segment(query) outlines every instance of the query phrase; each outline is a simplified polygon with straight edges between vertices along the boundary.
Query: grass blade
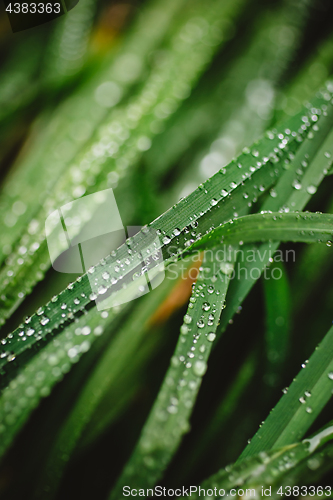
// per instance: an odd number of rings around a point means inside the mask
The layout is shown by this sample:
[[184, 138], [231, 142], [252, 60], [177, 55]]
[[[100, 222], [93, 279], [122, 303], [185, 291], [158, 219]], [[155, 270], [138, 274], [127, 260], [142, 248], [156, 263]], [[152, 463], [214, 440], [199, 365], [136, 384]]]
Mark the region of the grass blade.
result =
[[[324, 428], [314, 434], [311, 438], [300, 443], [295, 443], [273, 450], [262, 452], [252, 457], [248, 457], [241, 462], [226, 467], [203, 482], [201, 488], [205, 490], [211, 488], [224, 489], [226, 493], [230, 495], [230, 489], [235, 488], [241, 496], [241, 491], [248, 490], [248, 496], [253, 496], [253, 490], [260, 496], [262, 487], [273, 487], [270, 496], [273, 498], [281, 498], [281, 491], [285, 491], [288, 493], [289, 486], [296, 485], [297, 469], [305, 467], [310, 475], [307, 479], [302, 478], [302, 484], [308, 484], [311, 480], [311, 469], [315, 470], [315, 464], [318, 460], [317, 455], [325, 456], [331, 467], [332, 463], [331, 453], [332, 449], [333, 427], [331, 422]], [[199, 498], [199, 496], [195, 491], [194, 498]], [[212, 498], [218, 498], [219, 494], [215, 494]], [[277, 493], [280, 489], [280, 495]]]
[[265, 421], [265, 423], [259, 430], [241, 455], [240, 460], [258, 453], [264, 450], [276, 449], [280, 447], [289, 445], [301, 439], [332, 396], [333, 380], [333, 328], [331, 328], [325, 337], [293, 381], [288, 390], [282, 397]]
[[[279, 180], [267, 199], [262, 206], [262, 211], [275, 211], [279, 210], [283, 212], [303, 210], [310, 199], [317, 190], [331, 162], [325, 153], [331, 154], [333, 136], [331, 129], [333, 117], [332, 110], [329, 106], [318, 123], [318, 129], [315, 135], [307, 138], [297, 152], [289, 168]], [[251, 272], [253, 268], [263, 271], [269, 263], [269, 258], [278, 248], [278, 243], [243, 247], [244, 253], [248, 251], [253, 252], [256, 257], [253, 262], [243, 261], [242, 266], [245, 270], [246, 279], [233, 280], [230, 286], [230, 299], [219, 329], [219, 334], [224, 330], [259, 277], [252, 278], [253, 274]], [[296, 190], [295, 185], [301, 189]]]
[[266, 333], [265, 337], [267, 362], [265, 377], [265, 381], [268, 386], [274, 387], [279, 386], [282, 368], [288, 357], [290, 346], [291, 312], [291, 292], [286, 268], [282, 262], [276, 262], [275, 267], [279, 272], [279, 279], [275, 279], [263, 280], [265, 300], [266, 318]]
[[331, 246], [333, 233], [333, 215], [329, 214], [321, 214], [304, 212], [302, 213], [284, 213], [272, 213], [254, 214], [238, 218], [212, 231], [201, 239], [198, 243], [194, 243], [192, 248], [200, 250], [211, 248], [222, 243], [234, 245], [262, 241], [289, 241], [311, 243], [317, 242], [320, 243], [324, 242]]
[[[215, 337], [215, 333], [224, 304], [227, 289], [229, 282], [229, 274], [233, 268], [232, 262], [226, 259], [222, 262], [215, 260], [214, 255], [208, 255], [203, 261], [181, 329], [181, 333], [167, 373], [154, 405], [143, 429], [140, 438], [130, 459], [120, 477], [112, 493], [110, 498], [118, 499], [123, 486], [129, 484], [137, 484], [141, 487], [149, 487], [155, 484], [168, 464], [180, 443], [182, 437], [189, 429], [189, 418], [201, 384], [201, 380], [207, 369], [207, 362]], [[217, 274], [217, 262], [220, 268]]]

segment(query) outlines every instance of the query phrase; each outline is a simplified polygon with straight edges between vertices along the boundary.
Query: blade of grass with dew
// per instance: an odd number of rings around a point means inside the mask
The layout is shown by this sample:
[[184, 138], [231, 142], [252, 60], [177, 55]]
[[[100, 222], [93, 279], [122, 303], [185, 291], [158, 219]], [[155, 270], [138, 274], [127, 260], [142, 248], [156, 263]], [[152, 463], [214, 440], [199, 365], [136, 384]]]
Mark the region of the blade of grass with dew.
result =
[[207, 456], [211, 447], [215, 448], [218, 442], [216, 437], [220, 430], [225, 426], [235, 413], [240, 401], [248, 389], [255, 371], [255, 367], [257, 362], [257, 353], [251, 352], [250, 356], [245, 360], [227, 392], [218, 405], [212, 416], [206, 425], [202, 426], [200, 434], [186, 455], [187, 459], [181, 464], [180, 469], [177, 469], [177, 478], [181, 481], [189, 471], [193, 471], [198, 465], [202, 456]]
[[[297, 129], [300, 133], [295, 132], [288, 134], [281, 144], [278, 129], [275, 134], [270, 133], [257, 144], [250, 155], [248, 150], [240, 156], [237, 161], [231, 163], [228, 168], [220, 171], [190, 195], [153, 222], [150, 227], [160, 235], [162, 240], [161, 249], [166, 264], [179, 257], [193, 242], [216, 226], [246, 212], [249, 207], [244, 206], [244, 195], [252, 202], [261, 192], [260, 185], [268, 189], [275, 183], [277, 178], [284, 172], [285, 160], [299, 148], [302, 142], [301, 134], [310, 127], [309, 121], [303, 128], [299, 128], [306, 115], [302, 114], [288, 121], [289, 131]], [[107, 288], [105, 296], [119, 292], [136, 270], [141, 271], [141, 263], [138, 259], [137, 249], [143, 255], [147, 255], [153, 234], [144, 229], [119, 248], [115, 255], [111, 255], [102, 263], [93, 268], [65, 290], [40, 309], [42, 313], [34, 315], [4, 340], [6, 347], [0, 359], [0, 368], [6, 367], [7, 376], [14, 366], [11, 362], [16, 358], [15, 365], [19, 363], [18, 356], [24, 353], [31, 356], [30, 347], [43, 338], [49, 337], [67, 324], [71, 322], [87, 308], [93, 307], [95, 298], [92, 294], [88, 276], [93, 272], [96, 284]], [[40, 267], [39, 261], [31, 261], [29, 271], [34, 276]], [[63, 315], [60, 303], [65, 303], [71, 314]], [[131, 288], [133, 297], [137, 296], [138, 289], [132, 282]], [[121, 262], [122, 270], [122, 279], [119, 275], [119, 266], [115, 264], [116, 260]], [[106, 270], [111, 280], [106, 280], [102, 277]], [[9, 285], [10, 280], [7, 276], [3, 286]], [[80, 296], [80, 305], [73, 302]], [[14, 307], [10, 300], [6, 308]], [[318, 100], [322, 103], [328, 101], [324, 98]], [[45, 251], [47, 246], [44, 240]], [[22, 273], [26, 276], [26, 270]], [[252, 166], [255, 161], [256, 167]]]
[[333, 328], [331, 328], [292, 383], [289, 388], [272, 411], [262, 426], [240, 456], [240, 460], [264, 450], [275, 449], [299, 441], [310, 427], [332, 396], [333, 380]]
[[[124, 176], [128, 167], [133, 165], [141, 156], [143, 151], [149, 148], [157, 125], [161, 125], [169, 115], [174, 112], [211, 59], [223, 36], [218, 29], [223, 19], [223, 14], [235, 12], [238, 3], [234, 1], [223, 2], [216, 0], [208, 9], [202, 5], [195, 12], [197, 17], [186, 20], [169, 43], [169, 48], [167, 60], [152, 73], [145, 83], [138, 97], [131, 100], [124, 109], [119, 109], [111, 122], [103, 124], [98, 134], [98, 138], [79, 159], [77, 164], [66, 170], [53, 188], [53, 193], [48, 196], [39, 214], [35, 216], [38, 228], [32, 237], [28, 230], [21, 238], [0, 274], [0, 280], [3, 285], [0, 290], [1, 296], [5, 297], [1, 322], [12, 313], [50, 266], [44, 231], [42, 227], [48, 214], [58, 209], [60, 203], [63, 204], [90, 192], [102, 190], [108, 187], [108, 173], [112, 167], [118, 178]], [[32, 240], [39, 245], [30, 252], [23, 252], [23, 248], [31, 247]], [[85, 222], [78, 214], [77, 234]], [[188, 33], [191, 25], [198, 27], [199, 31]], [[34, 267], [40, 262], [38, 273]], [[91, 206], [90, 213], [94, 213]]]
[[[99, 125], [109, 117], [116, 105], [124, 99], [133, 86], [140, 83], [149, 67], [149, 55], [154, 47], [158, 48], [168, 35], [169, 25], [182, 7], [184, 6], [185, 0], [180, 1], [172, 0], [166, 4], [161, 0], [156, 0], [150, 2], [143, 8], [116, 54], [112, 50], [102, 66], [83, 87], [79, 89], [57, 109], [53, 116], [44, 111], [42, 122], [32, 134], [33, 145], [26, 155], [16, 163], [1, 193], [0, 207], [5, 223], [1, 225], [2, 243], [0, 249], [0, 263], [6, 257], [22, 232], [23, 228], [28, 227], [31, 234], [38, 230], [38, 221], [33, 218], [41, 205], [47, 197], [55, 181], [68, 166], [75, 161], [76, 156], [93, 136]], [[103, 89], [111, 94], [107, 101], [103, 100]], [[31, 186], [31, 189], [22, 189], [22, 187]], [[114, 85], [104, 86], [111, 81]], [[76, 177], [81, 174], [76, 170]], [[16, 204], [21, 208], [15, 210]], [[41, 200], [40, 193], [44, 193]]]
[[14, 438], [26, 421], [31, 412], [38, 404], [41, 398], [48, 396], [54, 385], [61, 380], [66, 373], [71, 370], [71, 364], [78, 362], [83, 353], [88, 351], [95, 339], [92, 337], [99, 337], [112, 319], [114, 312], [103, 311], [102, 313], [92, 315], [90, 312], [80, 318], [77, 323], [73, 323], [46, 345], [39, 346], [39, 351], [35, 352], [32, 360], [24, 365], [19, 373], [8, 386], [4, 388], [1, 394], [0, 411], [1, 415], [0, 420], [1, 424], [0, 457], [4, 454], [12, 442]]
[[[47, 498], [52, 498], [56, 493], [57, 486], [66, 465], [63, 456], [70, 457], [79, 440], [86, 432], [85, 428], [90, 422], [103, 398], [107, 397], [109, 389], [117, 386], [119, 379], [124, 371], [135, 362], [140, 345], [145, 342], [145, 338], [149, 332], [148, 321], [152, 314], [174, 287], [174, 281], [167, 276], [163, 285], [144, 299], [140, 306], [118, 330], [115, 338], [109, 344], [100, 358], [94, 370], [79, 395], [57, 437], [50, 451], [38, 485], [38, 494], [45, 494], [45, 490], [49, 492]], [[94, 436], [104, 429], [99, 421], [97, 428], [91, 430]], [[106, 420], [104, 424], [110, 422]]]
[[[225, 494], [230, 494], [230, 490], [234, 488], [240, 492], [248, 489], [248, 494], [252, 496], [251, 489], [257, 491], [259, 496], [262, 487], [272, 487], [272, 498], [282, 498], [278, 493], [279, 488], [284, 491], [286, 485], [291, 485], [295, 484], [295, 477], [289, 482], [291, 478], [295, 473], [299, 467], [307, 467], [309, 474], [311, 471], [311, 460], [315, 458], [317, 454], [324, 453], [330, 463], [330, 467], [332, 467], [332, 446], [333, 430], [332, 421], [328, 425], [318, 431], [310, 438], [300, 443], [296, 442], [270, 451], [264, 451], [253, 456], [245, 459], [240, 463], [229, 465], [207, 479], [200, 485], [202, 489], [216, 488], [217, 493], [214, 492], [213, 498], [219, 498], [218, 491], [225, 490]], [[303, 484], [308, 484], [307, 478], [302, 477]], [[199, 498], [197, 490], [194, 494], [194, 498]]]
[[[302, 210], [307, 202], [310, 198], [309, 194], [314, 194], [318, 187], [321, 181], [323, 173], [328, 175], [331, 162], [321, 159], [314, 164], [313, 157], [319, 147], [320, 143], [327, 135], [331, 121], [331, 110], [327, 108], [328, 117], [321, 117], [320, 125], [320, 134], [314, 137], [315, 141], [307, 140], [305, 144], [300, 149], [295, 161], [292, 162], [291, 168], [279, 182], [277, 190], [273, 189], [271, 193], [272, 199], [268, 200], [263, 207], [263, 210], [275, 210], [283, 208], [293, 210]], [[262, 255], [272, 255], [279, 246], [263, 245], [261, 247], [243, 248], [244, 252], [249, 251], [258, 252], [258, 257], [252, 264], [248, 262], [242, 262], [242, 265], [248, 278], [245, 280], [234, 280], [231, 284], [231, 298], [228, 309], [223, 317], [220, 329], [222, 331], [225, 329], [242, 302], [256, 281], [256, 279], [250, 278], [252, 269], [263, 269], [269, 263], [268, 259], [263, 263]], [[309, 165], [309, 171], [306, 176], [307, 180], [307, 190], [308, 194], [302, 200], [297, 197], [301, 203], [292, 199], [287, 203], [288, 198], [294, 191], [291, 186], [295, 184], [304, 193], [304, 187], [301, 182], [296, 182], [300, 180], [299, 171], [304, 175], [305, 169]], [[327, 152], [329, 157], [332, 138], [326, 140], [326, 149], [323, 153]], [[330, 52], [330, 43], [328, 42], [328, 52]], [[298, 164], [298, 168], [292, 168]], [[305, 81], [302, 77], [300, 81]], [[321, 251], [326, 250], [322, 247]]]
[[136, 484], [140, 487], [151, 487], [158, 481], [178, 447], [183, 435], [189, 431], [189, 420], [201, 383], [202, 378], [207, 369], [207, 362], [215, 337], [215, 332], [222, 311], [225, 306], [225, 297], [229, 282], [229, 275], [233, 269], [233, 263], [226, 259], [222, 262], [216, 258], [216, 254], [205, 254], [180, 332], [180, 336], [169, 368], [166, 374], [156, 400], [144, 426], [137, 444], [114, 489], [111, 494], [110, 498], [119, 498], [123, 486], [127, 484]]
[[[312, 176], [311, 179], [318, 181], [318, 172], [320, 176], [323, 169], [322, 165], [318, 164], [313, 168], [311, 161], [312, 158], [326, 137], [330, 127], [330, 122], [329, 117], [323, 119], [325, 122], [320, 124], [321, 128], [322, 137], [313, 137], [317, 144], [313, 143], [311, 139], [304, 143], [302, 147], [282, 179], [279, 181], [277, 190], [273, 192], [274, 197], [268, 200], [263, 208], [279, 208], [279, 203], [286, 205], [286, 202], [292, 194], [294, 190], [292, 183], [294, 176], [295, 170], [299, 169], [301, 161], [305, 158], [309, 161], [309, 171]], [[225, 313], [222, 317], [221, 321], [221, 325], [217, 333], [220, 334], [227, 326], [229, 322], [238, 309], [243, 300], [253, 285], [256, 279], [243, 279], [241, 280], [232, 280], [230, 287], [230, 300], [232, 307], [228, 304]], [[271, 255], [272, 249], [271, 245], [262, 245], [260, 248], [259, 258], [257, 258], [254, 266], [259, 269], [263, 269], [263, 260], [260, 256]], [[243, 266], [247, 266], [249, 272], [253, 269], [253, 265], [243, 261]], [[254, 246], [253, 253], [259, 251]], [[300, 207], [300, 204], [295, 203], [296, 208]], [[308, 192], [307, 200], [310, 197]], [[268, 263], [268, 256], [265, 263]], [[306, 205], [302, 199], [303, 205]], [[249, 275], [252, 276], [251, 272]]]
[[[284, 488], [279, 488], [277, 481], [274, 493], [271, 497], [275, 499], [281, 498], [281, 494], [284, 490], [287, 496], [291, 491], [293, 495], [301, 494], [304, 497], [308, 491], [308, 496], [320, 498], [324, 496], [327, 498], [332, 498], [332, 489], [331, 485], [319, 486], [322, 484], [322, 480], [328, 472], [332, 472], [333, 465], [332, 461], [333, 447], [331, 442], [329, 442], [310, 455], [309, 459], [304, 459], [294, 467], [287, 471], [285, 473], [283, 477]], [[324, 436], [326, 431], [324, 428], [323, 432]], [[308, 484], [308, 488], [303, 486]], [[317, 484], [317, 486], [312, 485]]]
[[293, 212], [289, 213], [271, 212], [273, 213], [254, 214], [240, 217], [212, 231], [198, 242], [193, 244], [192, 250], [196, 249], [200, 251], [205, 249], [212, 248], [223, 243], [227, 245], [236, 245], [239, 243], [250, 243], [258, 241], [287, 241], [311, 243], [326, 243], [332, 247], [333, 227], [333, 215], [307, 212]]
[[265, 381], [268, 387], [278, 387], [280, 380], [280, 372], [289, 355], [290, 345], [291, 313], [291, 291], [287, 273], [286, 266], [281, 262], [275, 262], [274, 267], [279, 273], [272, 279], [263, 279], [264, 294], [266, 317], [265, 337], [266, 351], [266, 358]]
[[[114, 319], [125, 310], [123, 306], [112, 310], [99, 312], [96, 308], [91, 309], [55, 337], [45, 346], [39, 343], [36, 350], [31, 359], [21, 363], [21, 368], [18, 373], [4, 389], [0, 396], [0, 419], [2, 423], [1, 430], [3, 437], [1, 441], [0, 456], [2, 456], [41, 399], [49, 394], [53, 388], [71, 368], [72, 364], [78, 362], [82, 355], [86, 353], [97, 339], [102, 335], [108, 335]], [[145, 323], [154, 309], [166, 296], [174, 282], [170, 279], [166, 278], [163, 284], [147, 296], [138, 306], [138, 312], [128, 320], [120, 331], [125, 333], [125, 339], [119, 334], [102, 346], [105, 352], [101, 357], [87, 384], [82, 391], [62, 432], [66, 434], [67, 428], [74, 429], [70, 426], [75, 421], [74, 430], [65, 446], [69, 457], [76, 442], [101, 399], [105, 396], [108, 389], [117, 379], [117, 375], [122, 369], [122, 360], [126, 359], [128, 365], [134, 347], [141, 343], [146, 333]], [[85, 411], [86, 417], [83, 421], [80, 417], [82, 399], [86, 404]], [[62, 302], [64, 316], [71, 315], [71, 311]], [[110, 359], [116, 359], [113, 370], [110, 371]], [[138, 329], [137, 315], [142, 321]], [[2, 386], [6, 382], [3, 374]], [[55, 459], [59, 458], [55, 452]], [[76, 393], [80, 390], [75, 388]]]
[[[333, 133], [330, 132], [332, 124], [332, 108], [328, 107], [317, 126], [316, 134], [307, 138], [297, 153], [289, 168], [270, 192], [270, 196], [262, 206], [262, 211], [276, 211], [303, 210], [322, 181], [329, 165], [331, 160], [324, 154], [332, 150]], [[244, 255], [249, 251], [254, 258], [252, 262], [242, 260], [242, 266], [245, 270], [245, 279], [233, 280], [230, 286], [230, 301], [221, 322], [218, 334], [224, 331], [241, 304], [257, 280], [259, 276], [253, 277], [252, 269], [257, 269], [262, 272], [269, 263], [269, 259], [273, 256], [279, 245], [270, 243], [258, 246], [246, 246], [242, 248]]]

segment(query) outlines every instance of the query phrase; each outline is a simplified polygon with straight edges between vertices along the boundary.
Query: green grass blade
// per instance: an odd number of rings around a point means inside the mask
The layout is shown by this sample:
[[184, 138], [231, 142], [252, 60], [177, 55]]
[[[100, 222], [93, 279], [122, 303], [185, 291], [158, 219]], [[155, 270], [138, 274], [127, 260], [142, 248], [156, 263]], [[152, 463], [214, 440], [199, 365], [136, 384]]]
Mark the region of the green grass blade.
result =
[[215, 333], [224, 305], [226, 293], [229, 282], [229, 274], [233, 268], [232, 262], [226, 259], [222, 262], [215, 260], [214, 254], [205, 257], [190, 299], [190, 303], [181, 328], [181, 333], [169, 368], [154, 405], [150, 413], [134, 451], [111, 494], [112, 499], [119, 498], [123, 486], [129, 484], [136, 484], [142, 487], [149, 487], [155, 484], [167, 466], [180, 443], [182, 436], [189, 431], [189, 420], [201, 383], [202, 378], [207, 369], [207, 362], [215, 337]]
[[[303, 210], [310, 199], [317, 190], [330, 164], [331, 160], [325, 153], [331, 154], [333, 135], [331, 131], [333, 117], [332, 108], [328, 107], [318, 123], [318, 130], [314, 136], [310, 135], [304, 142], [297, 152], [289, 168], [279, 180], [262, 206], [263, 211], [275, 211], [279, 210], [285, 212]], [[230, 321], [257, 280], [258, 276], [253, 277], [252, 269], [257, 269], [263, 271], [269, 263], [269, 256], [275, 253], [279, 245], [275, 243], [256, 246], [243, 246], [243, 252], [253, 252], [256, 259], [252, 262], [244, 261], [240, 263], [245, 270], [246, 279], [233, 280], [230, 286], [230, 299], [228, 303], [228, 307], [223, 316], [218, 333], [224, 331]], [[296, 190], [295, 185], [300, 188]]]
[[198, 242], [193, 244], [193, 249], [202, 250], [223, 244], [230, 245], [258, 242], [256, 241], [287, 241], [311, 243], [317, 242], [320, 243], [324, 242], [331, 246], [333, 234], [333, 215], [329, 214], [321, 214], [305, 212], [299, 213], [286, 213], [275, 212], [271, 213], [255, 214], [238, 218], [212, 231]]
[[[85, 386], [81, 391], [60, 431], [50, 452], [39, 482], [38, 491], [44, 492], [46, 484], [49, 493], [47, 498], [51, 498], [56, 494], [57, 486], [67, 462], [63, 457], [70, 457], [78, 442], [82, 437], [89, 442], [90, 437], [86, 435], [86, 428], [88, 424], [92, 424], [91, 419], [96, 418], [94, 414], [103, 400], [108, 396], [108, 391], [113, 387], [117, 387], [124, 372], [135, 363], [139, 363], [137, 354], [143, 344], [147, 343], [146, 337], [153, 335], [149, 330], [148, 321], [150, 317], [174, 286], [174, 280], [166, 279], [164, 283], [141, 301], [136, 310], [118, 330], [116, 336], [105, 349]], [[103, 431], [103, 426], [110, 425], [110, 419], [103, 422], [94, 422], [97, 428], [89, 429], [94, 437]], [[114, 418], [115, 411], [111, 410], [110, 416]]]
[[[246, 458], [240, 463], [230, 465], [223, 469], [206, 480], [201, 484], [201, 488], [205, 489], [216, 488], [217, 490], [224, 489], [226, 494], [230, 494], [230, 490], [234, 488], [239, 491], [241, 496], [241, 491], [248, 489], [248, 496], [253, 496], [253, 490], [257, 491], [257, 496], [261, 496], [261, 487], [265, 488], [272, 487], [272, 494], [267, 496], [277, 499], [282, 497], [277, 493], [279, 489], [288, 492], [287, 485], [292, 486], [296, 484], [295, 477], [291, 480], [298, 468], [307, 468], [311, 479], [311, 469], [315, 470], [316, 461], [319, 465], [317, 455], [324, 453], [332, 468], [332, 459], [330, 456], [332, 449], [333, 427], [331, 422], [330, 424], [314, 434], [311, 438], [300, 443], [293, 443], [277, 449], [259, 453], [251, 457]], [[300, 485], [309, 484], [308, 478], [303, 477]], [[195, 491], [194, 498], [199, 498], [199, 496]], [[219, 498], [218, 494], [212, 498]]]
[[264, 450], [275, 449], [299, 441], [310, 427], [332, 396], [333, 382], [333, 329], [332, 327], [325, 337], [293, 381], [288, 390], [282, 397], [259, 430], [241, 455], [240, 460]]
[[208, 456], [211, 449], [216, 448], [217, 443], [221, 442], [221, 431], [229, 432], [227, 426], [233, 419], [233, 417], [241, 400], [246, 394], [253, 379], [257, 362], [258, 361], [256, 352], [252, 352], [244, 362], [227, 392], [220, 402], [208, 424], [201, 427], [201, 432], [196, 440], [192, 444], [186, 455], [187, 459], [180, 466], [180, 470], [177, 469], [176, 481], [178, 479], [180, 484], [189, 472], [192, 476], [194, 471], [200, 469], [200, 461], [203, 456]]
[[266, 347], [267, 365], [264, 376], [266, 384], [271, 387], [275, 387], [279, 385], [282, 368], [288, 357], [290, 346], [291, 312], [291, 292], [286, 267], [282, 262], [275, 262], [274, 266], [278, 273], [279, 279], [263, 279], [266, 315], [266, 328], [265, 339]]

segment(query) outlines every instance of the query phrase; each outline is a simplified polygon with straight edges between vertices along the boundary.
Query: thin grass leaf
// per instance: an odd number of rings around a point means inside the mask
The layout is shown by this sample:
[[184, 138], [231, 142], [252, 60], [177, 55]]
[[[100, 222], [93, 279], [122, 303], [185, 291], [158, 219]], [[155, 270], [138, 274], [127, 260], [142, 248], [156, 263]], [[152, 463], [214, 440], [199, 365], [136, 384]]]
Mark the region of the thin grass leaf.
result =
[[233, 269], [233, 263], [226, 258], [223, 263], [215, 259], [215, 254], [204, 258], [181, 329], [181, 333], [167, 373], [154, 405], [150, 413], [134, 451], [109, 498], [119, 498], [123, 486], [129, 484], [136, 484], [142, 487], [149, 487], [155, 484], [168, 464], [180, 443], [182, 436], [189, 431], [189, 418], [200, 387], [202, 378], [207, 369], [207, 361], [214, 341], [216, 337], [215, 333], [221, 313], [225, 305], [225, 297], [229, 282], [229, 276]]
[[[289, 167], [270, 193], [270, 197], [265, 201], [261, 207], [263, 211], [279, 211], [286, 212], [304, 209], [306, 205], [318, 188], [331, 162], [330, 158], [333, 136], [331, 130], [333, 116], [332, 110], [329, 106], [317, 125], [318, 129], [315, 135], [307, 138], [299, 149]], [[259, 277], [258, 275], [253, 275], [252, 269], [257, 269], [263, 271], [280, 244], [271, 243], [258, 246], [243, 246], [244, 253], [252, 251], [255, 258], [252, 262], [242, 260], [242, 266], [245, 270], [246, 279], [233, 280], [230, 286], [230, 298], [227, 309], [222, 319], [218, 333], [223, 332], [249, 292]]]
[[[162, 286], [153, 293], [143, 299], [139, 306], [137, 311], [124, 322], [101, 356], [89, 379], [79, 395], [69, 415], [60, 430], [51, 449], [39, 482], [36, 494], [45, 494], [45, 489], [49, 492], [47, 498], [51, 498], [56, 494], [57, 486], [67, 462], [63, 457], [70, 457], [80, 438], [84, 437], [86, 442], [99, 435], [104, 429], [106, 425], [110, 425], [111, 418], [118, 414], [113, 407], [107, 419], [104, 415], [104, 422], [98, 421], [96, 413], [98, 406], [108, 395], [110, 388], [117, 387], [124, 371], [124, 367], [128, 367], [138, 363], [138, 352], [142, 344], [146, 342], [146, 338], [149, 334], [149, 319], [152, 314], [174, 287], [174, 280], [166, 279]], [[86, 426], [90, 425], [90, 435], [87, 436]], [[93, 426], [92, 418], [95, 418], [95, 426]], [[146, 360], [144, 356], [141, 362]], [[97, 311], [93, 314], [98, 316]]]
[[213, 446], [215, 449], [217, 444], [220, 440], [218, 436], [232, 418], [241, 400], [245, 395], [248, 390], [253, 378], [257, 361], [257, 353], [251, 352], [250, 356], [245, 360], [230, 387], [214, 412], [207, 425], [202, 426], [200, 434], [187, 453], [187, 459], [180, 466], [180, 470], [177, 469], [177, 477], [180, 483], [189, 471], [192, 473], [195, 468], [200, 466], [200, 460], [202, 456], [208, 456], [209, 451]]
[[[271, 498], [281, 498], [281, 491], [288, 493], [290, 487], [297, 483], [297, 468], [306, 468], [310, 477], [306, 478], [302, 475], [302, 481], [301, 485], [308, 484], [311, 480], [311, 467], [315, 468], [316, 461], [318, 464], [318, 455], [324, 455], [328, 458], [329, 466], [332, 467], [332, 458], [330, 455], [332, 451], [332, 445], [333, 431], [332, 422], [324, 428], [317, 432], [310, 438], [300, 443], [296, 442], [276, 449], [259, 453], [251, 457], [246, 458], [240, 463], [233, 464], [228, 466], [204, 481], [201, 485], [202, 490], [217, 488], [211, 498], [219, 498], [218, 490], [225, 490], [225, 495], [230, 494], [230, 490], [234, 488], [241, 494], [242, 491], [248, 490], [248, 496], [253, 496], [253, 489], [259, 497], [263, 488], [272, 487]], [[194, 491], [194, 498], [199, 498], [199, 494]]]
[[275, 212], [269, 213], [256, 214], [240, 217], [212, 231], [201, 239], [199, 243], [194, 243], [192, 249], [201, 250], [214, 247], [223, 243], [234, 245], [259, 241], [289, 241], [311, 243], [326, 243], [332, 247], [333, 227], [333, 215], [329, 214], [306, 213], [285, 213]]
[[333, 380], [333, 328], [331, 328], [325, 337], [308, 360], [304, 364], [287, 391], [272, 411], [262, 426], [240, 456], [240, 460], [266, 450], [275, 449], [299, 441], [310, 427], [332, 396]]
[[279, 279], [273, 279], [263, 280], [266, 315], [266, 330], [265, 337], [267, 364], [264, 377], [267, 385], [271, 387], [275, 387], [279, 384], [283, 366], [287, 359], [290, 351], [291, 308], [291, 293], [290, 286], [285, 265], [281, 262], [276, 262], [275, 267], [279, 272]]

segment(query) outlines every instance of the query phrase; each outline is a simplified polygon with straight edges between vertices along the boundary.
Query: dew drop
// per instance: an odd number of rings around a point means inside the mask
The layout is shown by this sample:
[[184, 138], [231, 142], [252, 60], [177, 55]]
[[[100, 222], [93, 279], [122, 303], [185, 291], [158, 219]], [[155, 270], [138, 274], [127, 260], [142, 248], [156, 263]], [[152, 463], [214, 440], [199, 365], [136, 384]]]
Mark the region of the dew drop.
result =
[[209, 342], [213, 342], [215, 340], [216, 336], [216, 334], [212, 332], [207, 335], [207, 339]]
[[190, 315], [186, 314], [184, 317], [184, 323], [186, 324], [190, 324], [192, 321], [192, 317]]
[[294, 180], [292, 184], [292, 186], [295, 188], [293, 189], [300, 190], [302, 187], [301, 183], [298, 180]]
[[84, 326], [81, 331], [81, 334], [84, 335], [89, 335], [91, 332], [91, 330], [89, 326]]
[[205, 373], [207, 369], [207, 365], [205, 361], [199, 361], [196, 361], [193, 366], [193, 371], [195, 375], [199, 376], [203, 376]]
[[307, 191], [309, 195], [310, 194], [312, 195], [316, 193], [317, 189], [315, 186], [311, 185], [307, 187]]
[[164, 236], [162, 242], [163, 240], [163, 244], [169, 244], [171, 242], [171, 238], [168, 236]]

